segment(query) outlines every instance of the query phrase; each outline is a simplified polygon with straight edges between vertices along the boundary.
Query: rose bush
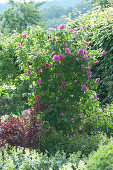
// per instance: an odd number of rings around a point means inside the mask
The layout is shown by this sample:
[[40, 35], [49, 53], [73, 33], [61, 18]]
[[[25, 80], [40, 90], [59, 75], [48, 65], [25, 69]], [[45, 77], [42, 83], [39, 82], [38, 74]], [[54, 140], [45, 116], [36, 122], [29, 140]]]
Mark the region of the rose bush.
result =
[[[80, 114], [88, 115], [89, 112], [95, 109], [98, 104], [98, 100], [94, 100], [94, 96], [95, 92], [93, 90], [97, 88], [98, 84], [90, 77], [92, 76], [91, 67], [95, 66], [96, 58], [99, 54], [101, 57], [101, 53], [95, 50], [91, 51], [90, 42], [86, 42], [84, 39], [85, 32], [87, 29], [85, 25], [82, 26], [82, 28], [76, 28], [70, 32], [71, 28], [60, 25], [60, 26], [48, 32], [39, 27], [32, 29], [34, 28], [29, 27], [25, 34], [25, 32], [21, 35], [17, 36], [16, 41], [18, 48], [17, 49], [18, 62], [25, 73], [24, 76], [25, 79], [29, 79], [29, 87], [31, 91], [27, 99], [30, 99], [29, 104], [30, 106], [36, 105], [40, 112], [40, 120], [45, 121], [49, 121], [50, 125], [55, 127], [58, 130], [63, 129], [64, 131], [68, 131], [73, 130], [79, 126], [82, 118], [81, 118]], [[39, 96], [38, 101], [36, 98], [37, 94]], [[18, 46], [18, 43], [22, 44]], [[24, 34], [26, 37], [23, 37]]]

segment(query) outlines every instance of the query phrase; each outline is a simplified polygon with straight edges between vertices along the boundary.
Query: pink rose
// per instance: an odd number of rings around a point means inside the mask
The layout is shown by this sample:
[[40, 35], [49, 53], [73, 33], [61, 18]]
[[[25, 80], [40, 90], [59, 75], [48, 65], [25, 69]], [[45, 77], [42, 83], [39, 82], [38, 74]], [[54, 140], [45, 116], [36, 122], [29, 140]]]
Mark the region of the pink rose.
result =
[[24, 38], [28, 37], [27, 36], [27, 33], [23, 33], [22, 36]]
[[40, 71], [41, 69], [40, 65], [37, 69]]
[[88, 44], [90, 43], [84, 40], [84, 42], [86, 45], [90, 45]]
[[74, 80], [75, 84], [77, 81], [78, 80]]
[[37, 82], [37, 84], [41, 84], [41, 79], [38, 79]]
[[71, 118], [71, 121], [74, 121], [74, 118]]
[[70, 29], [69, 32], [74, 32], [74, 30], [72, 29]]
[[84, 54], [84, 50], [83, 49], [79, 49], [78, 54], [83, 55]]
[[82, 92], [83, 90], [83, 92], [87, 90], [87, 88], [85, 84], [80, 86], [82, 87], [81, 90]]
[[57, 102], [59, 100], [57, 96], [56, 98]]
[[64, 82], [61, 82], [61, 88], [65, 88], [66, 84], [65, 80]]
[[83, 68], [85, 68], [85, 65], [83, 64], [80, 66]]
[[90, 78], [92, 74], [92, 72], [90, 71], [88, 71], [87, 76], [87, 78]]
[[34, 59], [38, 58], [36, 57], [38, 56], [34, 56]]
[[45, 66], [46, 67], [48, 67], [49, 69], [50, 65], [46, 63]]
[[54, 56], [53, 57], [54, 62], [55, 61], [59, 61], [60, 59], [60, 57], [56, 55]]
[[30, 75], [31, 74], [31, 70], [28, 70], [28, 74]]
[[64, 114], [62, 111], [61, 115], [63, 116]]
[[65, 26], [66, 25], [62, 24], [59, 26], [60, 30], [63, 30]]
[[101, 78], [97, 78], [95, 81], [95, 83], [99, 83], [100, 79]]
[[64, 47], [68, 46], [66, 45], [68, 44], [64, 43]]
[[21, 43], [18, 43], [18, 46], [21, 46]]
[[88, 28], [84, 25], [81, 27], [86, 28]]
[[36, 99], [39, 100], [39, 95], [36, 95]]
[[95, 60], [94, 65], [96, 65], [100, 62], [98, 61], [96, 61]]
[[88, 70], [92, 69], [91, 68], [91, 66], [88, 66]]
[[49, 31], [53, 31], [53, 28], [49, 28]]
[[78, 29], [76, 28], [72, 29], [75, 31]]
[[66, 48], [65, 51], [66, 53], [70, 53], [70, 49], [68, 48]]
[[61, 61], [63, 59], [63, 55], [60, 54], [59, 56]]
[[59, 25], [55, 25], [55, 28], [59, 27], [57, 26]]
[[95, 93], [94, 95], [94, 99], [97, 99], [97, 95]]
[[103, 57], [106, 53], [105, 50], [103, 50], [102, 55]]
[[73, 35], [77, 36], [79, 34], [76, 33]]

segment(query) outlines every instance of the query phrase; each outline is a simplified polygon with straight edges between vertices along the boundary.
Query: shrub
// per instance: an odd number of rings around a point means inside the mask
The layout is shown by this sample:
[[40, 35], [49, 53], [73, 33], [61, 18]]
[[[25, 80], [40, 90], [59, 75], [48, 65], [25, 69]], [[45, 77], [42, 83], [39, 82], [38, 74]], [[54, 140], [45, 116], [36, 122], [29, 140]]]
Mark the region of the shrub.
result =
[[108, 170], [112, 170], [113, 168], [113, 142], [112, 140], [109, 144], [105, 145], [100, 145], [98, 150], [97, 151], [92, 153], [89, 155], [89, 159], [87, 163], [87, 169], [98, 170], [96, 169], [101, 170], [103, 169]]
[[42, 129], [41, 125], [39, 125], [37, 118], [34, 116], [32, 112], [30, 112], [27, 116], [23, 115], [22, 116], [21, 118], [12, 116], [10, 116], [3, 121], [3, 119], [0, 120], [0, 127], [1, 135], [0, 133], [1, 139], [1, 146], [2, 146], [6, 143], [7, 143], [13, 146], [21, 146], [25, 147], [34, 148], [40, 147], [40, 136], [42, 136], [44, 135], [44, 131]]
[[[49, 32], [45, 32], [42, 28], [32, 29], [29, 27], [27, 31], [27, 35], [24, 39], [21, 34], [17, 37], [17, 41], [21, 43], [21, 46], [17, 49], [18, 61], [25, 73], [25, 80], [27, 76], [29, 79], [29, 86], [31, 90], [31, 94], [29, 95], [30, 103], [31, 105], [37, 103], [40, 107], [41, 117], [43, 121], [49, 121], [50, 125], [54, 127], [58, 130], [62, 129], [65, 133], [73, 130], [78, 127], [81, 121], [81, 113], [88, 114], [92, 110], [94, 110], [98, 103], [94, 98], [94, 90], [99, 84], [94, 82], [96, 81], [91, 79], [92, 74], [90, 70], [93, 64], [92, 60], [96, 61], [96, 56], [102, 54], [98, 54], [98, 51], [92, 51], [89, 47], [89, 43], [84, 40], [83, 39], [85, 32], [86, 27], [83, 24], [83, 30], [77, 29], [79, 30], [68, 28], [63, 28], [66, 26], [62, 23], [58, 28], [53, 29]], [[76, 32], [78, 36], [75, 35]]]

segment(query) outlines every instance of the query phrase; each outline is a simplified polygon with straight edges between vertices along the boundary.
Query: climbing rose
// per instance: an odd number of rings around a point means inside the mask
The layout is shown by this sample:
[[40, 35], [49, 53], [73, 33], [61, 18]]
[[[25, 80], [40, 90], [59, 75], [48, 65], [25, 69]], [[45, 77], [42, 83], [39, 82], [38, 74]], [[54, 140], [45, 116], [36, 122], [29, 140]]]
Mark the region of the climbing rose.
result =
[[60, 59], [60, 57], [56, 55], [54, 56], [53, 57], [54, 62], [55, 61], [59, 61]]
[[22, 36], [24, 38], [28, 37], [27, 36], [27, 33], [23, 33]]
[[18, 43], [18, 46], [21, 46], [21, 43]]
[[28, 70], [28, 74], [30, 75], [31, 74], [31, 70]]
[[46, 63], [45, 66], [46, 67], [48, 67], [49, 69], [50, 65]]
[[95, 83], [99, 83], [100, 79], [101, 78], [97, 78], [95, 81]]
[[62, 111], [61, 115], [63, 116], [64, 114]]
[[106, 53], [105, 50], [103, 50], [102, 55], [103, 57]]
[[55, 25], [55, 28], [59, 27], [57, 26], [59, 25]]
[[86, 28], [88, 28], [84, 25], [81, 27]]
[[84, 85], [80, 85], [82, 86], [81, 91], [83, 91], [83, 92], [87, 90], [87, 88], [85, 84]]
[[65, 51], [66, 53], [70, 53], [70, 49], [68, 48], [66, 48]]
[[37, 84], [41, 84], [41, 79], [38, 79], [37, 82]]
[[90, 78], [92, 74], [92, 72], [90, 71], [88, 71], [87, 76], [87, 78]]
[[59, 26], [60, 30], [63, 30], [65, 26], [66, 25], [62, 24]]

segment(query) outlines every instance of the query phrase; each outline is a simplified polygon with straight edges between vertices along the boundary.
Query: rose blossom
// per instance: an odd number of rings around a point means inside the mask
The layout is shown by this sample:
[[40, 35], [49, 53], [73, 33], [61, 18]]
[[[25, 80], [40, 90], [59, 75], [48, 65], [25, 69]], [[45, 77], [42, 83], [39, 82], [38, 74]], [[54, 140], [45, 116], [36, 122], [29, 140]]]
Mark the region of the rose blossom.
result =
[[41, 69], [40, 65], [37, 69], [40, 71]]
[[100, 79], [101, 78], [97, 78], [95, 81], [95, 83], [99, 83]]
[[46, 67], [48, 67], [49, 69], [50, 65], [46, 63], [45, 66]]
[[84, 40], [84, 42], [86, 45], [90, 45], [88, 44], [90, 43]]
[[84, 54], [84, 50], [83, 49], [79, 49], [78, 54], [83, 55]]
[[37, 84], [41, 84], [41, 79], [38, 79], [37, 82]]
[[63, 55], [60, 54], [59, 56], [61, 61], [63, 59]]
[[61, 88], [65, 88], [66, 84], [65, 80], [64, 82], [61, 82]]
[[83, 68], [85, 68], [85, 65], [83, 64], [80, 66]]
[[70, 53], [70, 49], [68, 48], [66, 48], [65, 51], [66, 53]]
[[103, 50], [102, 55], [103, 57], [106, 53], [105, 50]]
[[30, 75], [31, 74], [31, 70], [28, 70], [28, 74]]
[[63, 30], [65, 26], [66, 25], [63, 24], [59, 25], [60, 30]]
[[96, 65], [100, 62], [98, 60], [94, 62], [94, 65]]
[[91, 66], [88, 66], [88, 70], [92, 69], [91, 68]]
[[63, 116], [64, 114], [62, 111], [61, 115]]
[[74, 121], [74, 118], [71, 118], [71, 121]]
[[36, 57], [38, 56], [34, 56], [34, 59], [38, 58]]
[[83, 90], [83, 92], [87, 90], [87, 88], [85, 84], [80, 86], [82, 87], [81, 90], [82, 92]]
[[53, 57], [54, 62], [55, 61], [59, 61], [60, 59], [60, 57], [56, 55], [54, 56]]
[[90, 78], [92, 74], [92, 72], [90, 71], [88, 71], [87, 76], [87, 78]]
[[49, 28], [49, 31], [53, 31], [53, 28]]
[[27, 36], [27, 33], [23, 33], [22, 36], [24, 38], [28, 37]]
[[94, 99], [97, 99], [97, 95], [95, 93], [94, 95]]

